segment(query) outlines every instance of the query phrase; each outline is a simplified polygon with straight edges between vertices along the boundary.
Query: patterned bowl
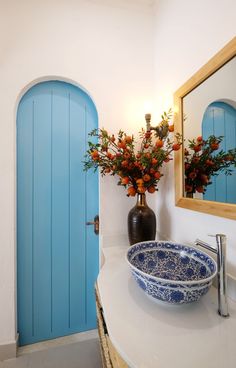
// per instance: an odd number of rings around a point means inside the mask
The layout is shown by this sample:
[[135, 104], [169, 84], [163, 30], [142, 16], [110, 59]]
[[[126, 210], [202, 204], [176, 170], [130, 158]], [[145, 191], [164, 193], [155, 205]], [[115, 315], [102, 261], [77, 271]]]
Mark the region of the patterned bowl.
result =
[[137, 243], [130, 247], [127, 253], [127, 261], [131, 268], [132, 273], [139, 286], [144, 290], [146, 294], [156, 299], [173, 304], [179, 304], [188, 303], [196, 301], [210, 289], [213, 279], [217, 272], [217, 266], [215, 261], [207, 254], [194, 248], [172, 242], [162, 241], [148, 241]]

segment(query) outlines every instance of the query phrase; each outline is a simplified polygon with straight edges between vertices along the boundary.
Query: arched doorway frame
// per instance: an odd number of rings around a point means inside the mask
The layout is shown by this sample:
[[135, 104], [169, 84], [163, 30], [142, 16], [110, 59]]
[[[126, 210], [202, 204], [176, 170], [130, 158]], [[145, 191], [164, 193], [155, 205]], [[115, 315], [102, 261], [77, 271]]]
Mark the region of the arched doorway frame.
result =
[[[222, 150], [226, 151], [235, 147], [235, 140], [232, 140], [235, 135], [235, 118], [230, 124], [231, 130], [227, 129], [229, 121], [227, 120], [225, 116], [235, 116], [236, 106], [236, 101], [229, 99], [217, 99], [208, 104], [204, 111], [201, 123], [201, 129], [203, 138], [206, 139], [211, 135], [222, 136], [221, 146], [218, 151]], [[203, 199], [213, 201], [225, 203], [235, 203], [234, 190], [235, 173], [231, 173], [233, 174], [232, 178], [230, 175], [229, 179], [233, 179], [234, 176], [234, 181], [229, 184], [227, 175], [225, 176], [223, 172], [216, 176], [212, 176], [212, 185], [208, 186], [206, 192], [202, 195]], [[231, 200], [228, 199], [228, 192], [230, 196]], [[214, 132], [216, 128], [218, 134]], [[217, 123], [215, 126], [215, 120], [216, 119]], [[221, 112], [219, 116], [218, 110]], [[222, 111], [225, 113], [222, 116]], [[229, 140], [228, 142], [227, 137]]]
[[[50, 75], [38, 77], [32, 80], [23, 87], [18, 94], [15, 102], [14, 111], [14, 307], [15, 312], [14, 314], [15, 326], [16, 346], [16, 350], [18, 345], [18, 333], [17, 328], [18, 324], [17, 317], [17, 131], [16, 127], [18, 107], [22, 98], [31, 88], [40, 83], [44, 82], [55, 81], [64, 82], [72, 85], [78, 88], [84, 92], [92, 101], [97, 113], [98, 121], [98, 127], [99, 125], [99, 117], [98, 113], [97, 106], [93, 97], [90, 93], [86, 88], [76, 81], [70, 78], [62, 76]], [[101, 258], [100, 247], [100, 235], [99, 237], [99, 269], [100, 267]], [[98, 183], [98, 192], [100, 185], [100, 180]], [[100, 203], [98, 200], [99, 210], [100, 212]]]

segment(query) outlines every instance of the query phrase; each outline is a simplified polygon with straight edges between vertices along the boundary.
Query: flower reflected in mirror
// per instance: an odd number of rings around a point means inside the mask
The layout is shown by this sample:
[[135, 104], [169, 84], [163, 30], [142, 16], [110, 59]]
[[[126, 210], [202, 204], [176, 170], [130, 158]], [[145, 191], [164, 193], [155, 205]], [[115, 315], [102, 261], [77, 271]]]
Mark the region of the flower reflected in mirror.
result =
[[232, 175], [233, 169], [236, 165], [236, 148], [225, 151], [220, 147], [222, 141], [224, 137], [211, 135], [205, 140], [200, 136], [195, 139], [188, 141], [188, 147], [184, 151], [185, 180], [185, 191], [187, 196], [190, 197], [195, 193], [205, 193], [208, 185], [212, 184], [212, 177], [219, 175], [220, 171], [227, 175]]

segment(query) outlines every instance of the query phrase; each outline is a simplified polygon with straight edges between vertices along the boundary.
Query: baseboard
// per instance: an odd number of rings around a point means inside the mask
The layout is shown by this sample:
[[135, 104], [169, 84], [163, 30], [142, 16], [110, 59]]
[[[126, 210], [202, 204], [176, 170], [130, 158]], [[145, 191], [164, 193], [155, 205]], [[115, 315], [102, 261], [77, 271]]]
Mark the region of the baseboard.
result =
[[18, 340], [18, 335], [15, 341], [3, 344], [0, 344], [0, 361], [2, 361], [8, 359], [15, 358], [16, 356]]

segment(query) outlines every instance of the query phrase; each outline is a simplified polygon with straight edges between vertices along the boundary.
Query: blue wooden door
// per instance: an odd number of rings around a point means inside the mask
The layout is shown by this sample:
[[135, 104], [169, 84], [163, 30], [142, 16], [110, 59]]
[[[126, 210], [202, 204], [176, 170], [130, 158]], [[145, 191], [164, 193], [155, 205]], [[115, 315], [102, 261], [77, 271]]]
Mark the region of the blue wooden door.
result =
[[[233, 107], [226, 103], [222, 102], [214, 102], [208, 106], [204, 114], [202, 125], [202, 133], [203, 139], [207, 139], [211, 135], [220, 136], [224, 137], [221, 143], [219, 150], [224, 149], [222, 150], [227, 151], [236, 147], [236, 111]], [[231, 176], [226, 176], [224, 172], [220, 173], [217, 177], [212, 177], [212, 184], [208, 186], [205, 194], [204, 195], [204, 199], [208, 200], [221, 202], [228, 203], [236, 203], [236, 169], [232, 167], [233, 172]]]
[[98, 118], [94, 104], [87, 94], [73, 85], [58, 81], [52, 81], [37, 84], [25, 94], [19, 104], [17, 118], [17, 223], [18, 329], [20, 336], [20, 344], [22, 345], [95, 328], [96, 324], [94, 293], [94, 284], [98, 271], [98, 237], [94, 232], [92, 227], [86, 227], [86, 221], [90, 221], [98, 212], [98, 181], [97, 174], [84, 172], [82, 163], [85, 152], [88, 132], [97, 127]]

